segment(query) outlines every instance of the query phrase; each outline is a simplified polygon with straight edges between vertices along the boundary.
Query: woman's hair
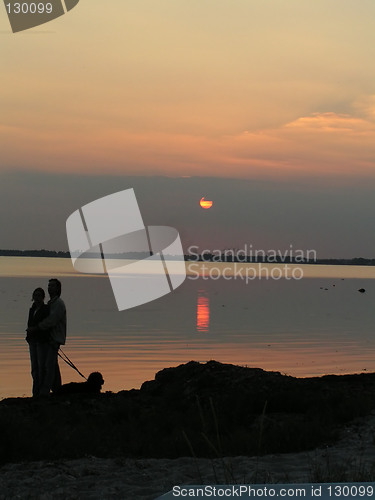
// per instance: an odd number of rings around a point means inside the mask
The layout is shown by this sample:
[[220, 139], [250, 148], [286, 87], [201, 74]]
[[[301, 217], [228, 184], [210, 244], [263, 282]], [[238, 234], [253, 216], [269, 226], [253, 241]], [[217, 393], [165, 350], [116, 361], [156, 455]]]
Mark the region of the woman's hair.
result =
[[35, 289], [32, 295], [32, 299], [33, 301], [34, 294], [37, 292], [41, 294], [44, 300], [45, 296], [45, 292], [43, 288], [39, 287]]

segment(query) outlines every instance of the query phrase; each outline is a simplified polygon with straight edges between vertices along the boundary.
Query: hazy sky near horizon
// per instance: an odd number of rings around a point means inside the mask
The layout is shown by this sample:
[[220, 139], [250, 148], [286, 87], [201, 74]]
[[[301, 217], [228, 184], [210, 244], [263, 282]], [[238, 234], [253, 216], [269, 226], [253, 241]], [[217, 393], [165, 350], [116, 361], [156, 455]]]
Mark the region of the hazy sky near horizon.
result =
[[[0, 116], [1, 248], [54, 248], [66, 245], [64, 230], [52, 224], [89, 201], [135, 182], [146, 211], [163, 219], [146, 223], [168, 224], [169, 218], [190, 243], [213, 247], [239, 246], [245, 241], [261, 248], [288, 247], [317, 248], [322, 257], [374, 256], [372, 195], [375, 187], [375, 3], [371, 0], [164, 0], [111, 1], [81, 0], [71, 12], [41, 27], [12, 35], [4, 8], [0, 6], [0, 49], [1, 71]], [[216, 197], [214, 211], [194, 213], [200, 196]], [[38, 220], [32, 232], [25, 221]]]
[[[292, 246], [293, 250], [315, 250], [318, 258], [348, 258], [359, 257], [374, 258], [375, 239], [373, 205], [374, 184], [359, 187], [344, 185], [322, 185], [318, 183], [298, 183], [205, 177], [180, 178], [156, 176], [118, 176], [38, 173], [24, 172], [3, 173], [0, 188], [0, 197], [4, 209], [0, 211], [1, 242], [0, 248], [68, 250], [65, 228], [66, 219], [81, 206], [103, 196], [125, 189], [134, 188], [145, 225], [177, 227], [186, 253], [190, 246], [211, 250], [231, 248], [244, 249], [286, 251]], [[210, 210], [201, 209], [198, 203], [203, 193], [215, 202]]]

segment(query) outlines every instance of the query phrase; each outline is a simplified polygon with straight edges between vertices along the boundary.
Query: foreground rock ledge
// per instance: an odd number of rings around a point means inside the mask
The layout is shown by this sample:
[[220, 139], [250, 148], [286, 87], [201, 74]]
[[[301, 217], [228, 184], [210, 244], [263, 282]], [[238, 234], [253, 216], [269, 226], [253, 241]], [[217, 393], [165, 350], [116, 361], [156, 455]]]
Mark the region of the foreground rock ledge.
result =
[[140, 389], [95, 395], [52, 396], [43, 400], [28, 398], [9, 398], [0, 402], [0, 463], [42, 459], [78, 458], [87, 456], [110, 457], [135, 457], [172, 458], [186, 456], [213, 457], [295, 452], [333, 443], [337, 437], [340, 426], [356, 417], [368, 415], [375, 407], [375, 373], [305, 378], [301, 379], [255, 368], [243, 367], [211, 361], [205, 363], [191, 362], [177, 367], [165, 369], [157, 373], [154, 380], [145, 382]]

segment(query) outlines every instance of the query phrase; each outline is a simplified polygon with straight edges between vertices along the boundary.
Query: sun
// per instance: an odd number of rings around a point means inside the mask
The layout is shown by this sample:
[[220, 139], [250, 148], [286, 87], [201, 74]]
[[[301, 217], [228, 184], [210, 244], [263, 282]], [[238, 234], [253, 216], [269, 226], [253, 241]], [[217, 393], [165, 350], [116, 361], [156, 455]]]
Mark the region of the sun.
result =
[[208, 209], [212, 207], [213, 203], [212, 201], [205, 200], [205, 199], [203, 196], [200, 201], [200, 206], [204, 209]]

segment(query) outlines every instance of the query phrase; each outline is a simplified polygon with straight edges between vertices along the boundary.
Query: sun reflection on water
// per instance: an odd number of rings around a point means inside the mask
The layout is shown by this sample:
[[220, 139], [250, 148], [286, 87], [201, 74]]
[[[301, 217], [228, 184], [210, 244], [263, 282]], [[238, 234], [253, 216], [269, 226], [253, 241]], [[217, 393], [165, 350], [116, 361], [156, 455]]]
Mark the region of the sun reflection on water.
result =
[[202, 289], [198, 291], [197, 312], [197, 332], [209, 332], [210, 311], [209, 304], [209, 298]]

